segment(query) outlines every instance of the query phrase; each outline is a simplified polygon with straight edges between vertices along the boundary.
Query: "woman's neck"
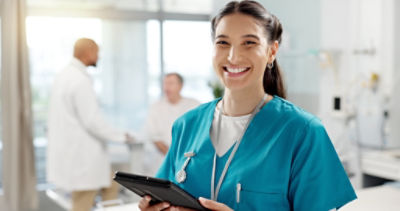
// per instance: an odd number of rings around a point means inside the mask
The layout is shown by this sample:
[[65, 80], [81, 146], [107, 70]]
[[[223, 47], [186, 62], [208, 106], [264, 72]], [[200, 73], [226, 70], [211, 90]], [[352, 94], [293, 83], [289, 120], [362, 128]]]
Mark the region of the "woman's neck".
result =
[[248, 90], [234, 90], [234, 91], [227, 89], [226, 88], [225, 93], [223, 98], [224, 102], [224, 106], [223, 110], [225, 115], [232, 116], [240, 116], [244, 115], [249, 114], [253, 111], [265, 94], [263, 89], [258, 89], [250, 91]]

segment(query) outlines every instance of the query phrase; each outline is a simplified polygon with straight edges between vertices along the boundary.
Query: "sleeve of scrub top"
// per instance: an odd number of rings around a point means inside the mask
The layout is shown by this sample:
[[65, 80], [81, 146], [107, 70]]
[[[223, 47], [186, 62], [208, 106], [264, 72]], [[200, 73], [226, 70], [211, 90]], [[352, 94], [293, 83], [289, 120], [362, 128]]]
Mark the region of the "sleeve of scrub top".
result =
[[96, 97], [91, 82], [89, 81], [82, 80], [77, 88], [74, 92], [73, 98], [75, 110], [81, 123], [89, 132], [91, 134], [103, 141], [112, 141], [125, 142], [125, 134], [121, 131], [115, 128], [106, 121], [98, 105]]
[[294, 152], [294, 156], [292, 162], [289, 192], [289, 198], [292, 203], [293, 210], [300, 211], [318, 211], [336, 209], [357, 198], [351, 184], [334, 148], [324, 128], [318, 119], [314, 118], [308, 124], [304, 130], [303, 138], [299, 139]]

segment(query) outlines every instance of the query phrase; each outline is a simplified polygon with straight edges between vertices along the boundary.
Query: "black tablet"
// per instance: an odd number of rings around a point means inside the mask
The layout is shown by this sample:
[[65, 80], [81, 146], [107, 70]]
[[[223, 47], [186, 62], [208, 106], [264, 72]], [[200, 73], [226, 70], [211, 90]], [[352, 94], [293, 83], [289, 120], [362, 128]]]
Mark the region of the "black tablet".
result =
[[132, 174], [121, 172], [116, 172], [114, 178], [115, 181], [142, 197], [146, 195], [150, 195], [153, 200], [149, 203], [154, 204], [162, 202], [168, 202], [174, 206], [179, 206], [199, 210], [209, 210], [202, 206], [198, 200], [184, 190], [179, 187], [172, 182], [166, 180], [139, 175]]

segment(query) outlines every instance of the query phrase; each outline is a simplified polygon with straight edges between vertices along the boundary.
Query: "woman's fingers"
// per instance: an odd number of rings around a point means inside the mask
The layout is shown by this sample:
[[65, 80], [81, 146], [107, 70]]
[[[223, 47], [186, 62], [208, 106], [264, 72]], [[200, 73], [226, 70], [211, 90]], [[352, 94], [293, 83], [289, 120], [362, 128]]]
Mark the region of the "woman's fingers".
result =
[[155, 205], [151, 206], [149, 210], [160, 211], [165, 209], [171, 206], [170, 205], [170, 204], [166, 202], [161, 202], [163, 203], [159, 203]]
[[153, 211], [158, 211], [163, 210], [171, 206], [170, 205], [170, 204], [166, 202], [159, 203], [155, 205], [151, 206], [150, 205], [151, 197], [146, 195], [140, 201], [138, 206], [140, 210]]
[[149, 207], [149, 203], [151, 199], [151, 197], [146, 195], [146, 196], [143, 197], [140, 201], [138, 206], [140, 210], [143, 210]]
[[195, 211], [195, 210], [182, 207], [178, 207], [172, 206], [168, 208], [167, 211]]
[[202, 197], [200, 197], [199, 200], [202, 205], [207, 208], [212, 210], [219, 211], [230, 211], [233, 209], [231, 209], [226, 205], [212, 200], [206, 199]]

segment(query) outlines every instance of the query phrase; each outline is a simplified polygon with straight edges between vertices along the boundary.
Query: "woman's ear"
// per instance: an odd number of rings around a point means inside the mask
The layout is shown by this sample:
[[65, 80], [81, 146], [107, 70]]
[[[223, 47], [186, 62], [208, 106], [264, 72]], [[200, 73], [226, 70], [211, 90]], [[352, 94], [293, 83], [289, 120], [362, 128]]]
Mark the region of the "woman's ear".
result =
[[271, 45], [269, 47], [270, 50], [268, 52], [268, 63], [272, 63], [275, 60], [276, 54], [279, 48], [279, 44], [278, 41], [273, 41], [275, 42]]

